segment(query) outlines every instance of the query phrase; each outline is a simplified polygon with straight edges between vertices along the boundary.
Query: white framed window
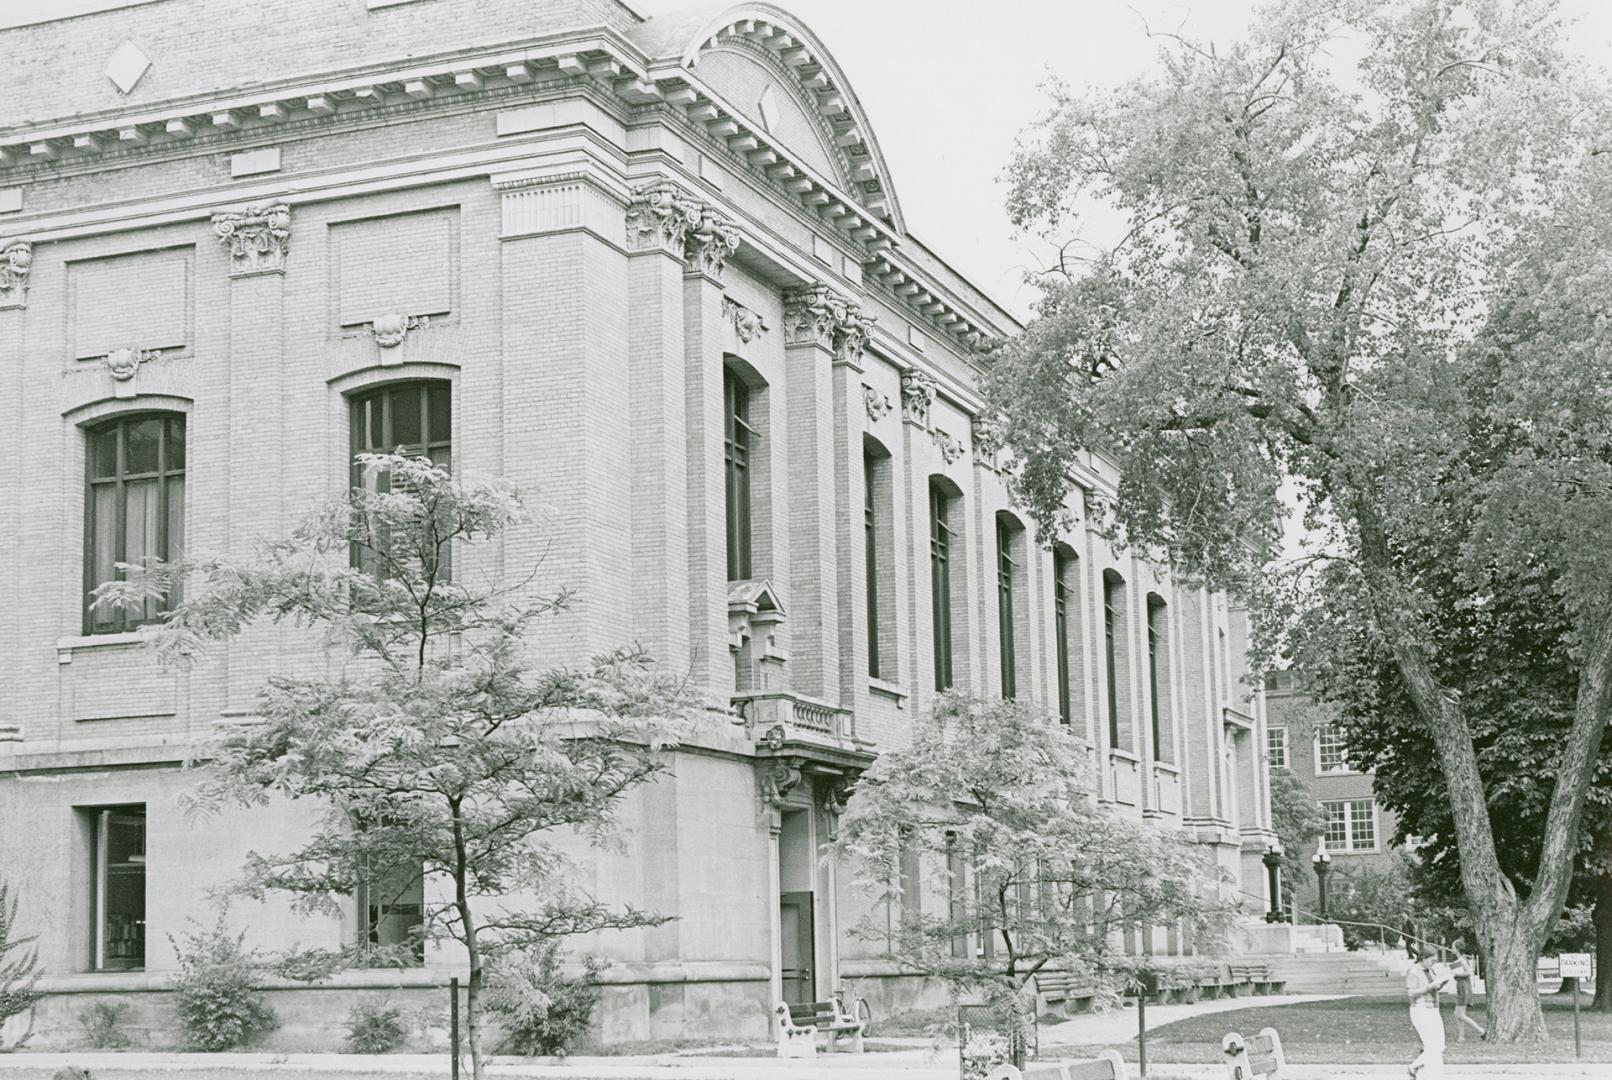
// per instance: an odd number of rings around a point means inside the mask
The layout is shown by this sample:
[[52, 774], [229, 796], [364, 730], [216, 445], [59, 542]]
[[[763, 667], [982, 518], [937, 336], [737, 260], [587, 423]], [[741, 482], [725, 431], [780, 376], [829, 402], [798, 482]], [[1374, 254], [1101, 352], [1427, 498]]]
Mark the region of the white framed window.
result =
[[1324, 801], [1320, 804], [1327, 821], [1323, 840], [1326, 851], [1347, 852], [1374, 852], [1378, 850], [1377, 835], [1377, 813], [1374, 799]]
[[1287, 743], [1287, 730], [1284, 726], [1267, 727], [1267, 753], [1268, 765], [1272, 768], [1281, 768], [1285, 769], [1289, 767]]
[[1347, 773], [1352, 771], [1347, 759], [1347, 747], [1344, 735], [1341, 729], [1332, 724], [1322, 724], [1317, 726], [1316, 737], [1316, 763], [1317, 775], [1337, 773]]

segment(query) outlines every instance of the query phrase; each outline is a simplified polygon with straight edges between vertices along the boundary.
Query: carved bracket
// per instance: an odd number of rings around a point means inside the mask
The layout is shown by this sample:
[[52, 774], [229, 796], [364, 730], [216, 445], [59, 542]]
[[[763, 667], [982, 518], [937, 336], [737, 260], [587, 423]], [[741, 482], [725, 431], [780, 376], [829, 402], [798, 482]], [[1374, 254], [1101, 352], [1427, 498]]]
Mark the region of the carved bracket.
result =
[[388, 349], [394, 348], [404, 341], [409, 331], [429, 328], [430, 320], [429, 316], [407, 316], [400, 314], [389, 314], [375, 318], [366, 329], [380, 347]]
[[930, 410], [935, 396], [936, 386], [934, 379], [918, 369], [910, 368], [901, 373], [901, 387], [903, 420], [923, 428], [929, 427]]
[[864, 402], [869, 422], [876, 423], [892, 411], [893, 405], [889, 397], [871, 386], [864, 385], [863, 390]]
[[961, 440], [938, 428], [931, 428], [931, 436], [935, 444], [939, 448], [946, 463], [952, 464], [959, 460], [965, 452], [965, 448]]
[[121, 348], [112, 351], [101, 359], [101, 364], [109, 373], [114, 381], [114, 396], [120, 398], [133, 397], [135, 392], [132, 381], [141, 366], [161, 357], [160, 351]]
[[0, 251], [0, 309], [25, 307], [32, 260], [32, 243], [25, 241], [14, 241]]
[[782, 806], [790, 793], [800, 782], [802, 773], [798, 762], [790, 759], [774, 758], [758, 762], [757, 770], [760, 792], [763, 803], [770, 808], [776, 809]]
[[733, 324], [739, 340], [744, 343], [749, 343], [770, 329], [759, 315], [731, 298], [724, 295], [722, 302], [723, 315]]
[[231, 262], [230, 273], [233, 278], [264, 273], [284, 273], [290, 234], [290, 208], [283, 203], [248, 207], [242, 212], [221, 213], [213, 217], [214, 233], [229, 252]]

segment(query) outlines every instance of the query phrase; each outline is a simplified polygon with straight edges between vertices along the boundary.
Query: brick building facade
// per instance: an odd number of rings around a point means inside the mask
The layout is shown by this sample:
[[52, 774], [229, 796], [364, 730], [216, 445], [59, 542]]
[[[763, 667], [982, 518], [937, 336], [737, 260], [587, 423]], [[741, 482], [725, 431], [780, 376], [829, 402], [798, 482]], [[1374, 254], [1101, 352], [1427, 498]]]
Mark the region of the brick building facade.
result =
[[[560, 663], [633, 641], [733, 701], [731, 724], [679, 752], [671, 776], [633, 797], [624, 851], [579, 853], [585, 884], [604, 898], [679, 915], [663, 928], [603, 935], [579, 946], [613, 960], [600, 1024], [612, 1040], [716, 1030], [758, 1036], [779, 997], [820, 996], [851, 978], [886, 1011], [921, 999], [871, 944], [846, 933], [867, 911], [848, 869], [818, 858], [848, 784], [946, 685], [1031, 699], [1062, 714], [1098, 748], [1104, 798], [1209, 845], [1257, 910], [1265, 905], [1260, 855], [1271, 845], [1262, 694], [1244, 680], [1247, 620], [1229, 603], [1105, 545], [1076, 504], [1070, 533], [1046, 538], [1012, 508], [980, 410], [979, 378], [1015, 321], [910, 234], [867, 116], [824, 44], [783, 10], [761, 3], [647, 20], [611, 0], [156, 0], [0, 32], [0, 404], [20, 457], [0, 477], [6, 529], [0, 608], [0, 871], [22, 890], [22, 926], [37, 930], [60, 1031], [74, 1003], [121, 991], [159, 1011], [173, 934], [207, 914], [206, 888], [236, 876], [247, 853], [290, 843], [316, 810], [295, 804], [188, 820], [179, 804], [188, 750], [217, 720], [249, 717], [268, 673], [334, 662], [287, 628], [256, 627], [190, 671], [160, 671], [128, 622], [88, 614], [85, 594], [117, 561], [184, 550], [243, 553], [346, 485], [354, 448], [406, 443], [464, 472], [507, 476], [547, 509], [542, 521], [463, 554], [464, 569], [577, 589], [579, 603], [534, 644]], [[279, 900], [235, 906], [230, 915], [261, 946], [336, 945], [376, 926], [359, 897], [340, 919], [304, 919]], [[442, 983], [455, 957], [433, 950], [420, 971], [339, 975], [346, 989]], [[339, 1022], [315, 990], [282, 994], [307, 1036]], [[1113, 465], [1094, 452], [1076, 478], [1086, 492], [1112, 490]], [[1162, 930], [1142, 947], [1164, 951], [1179, 944]]]

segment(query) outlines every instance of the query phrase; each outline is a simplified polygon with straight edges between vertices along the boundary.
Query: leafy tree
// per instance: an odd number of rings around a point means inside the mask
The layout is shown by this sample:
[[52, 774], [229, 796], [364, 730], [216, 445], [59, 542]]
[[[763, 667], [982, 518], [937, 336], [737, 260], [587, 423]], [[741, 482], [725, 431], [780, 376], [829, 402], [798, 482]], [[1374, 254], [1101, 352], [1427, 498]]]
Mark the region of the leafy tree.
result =
[[[861, 884], [901, 917], [891, 945], [896, 958], [914, 971], [941, 978], [959, 992], [979, 993], [1025, 1023], [1025, 984], [1046, 966], [1071, 972], [1100, 993], [1123, 991], [1152, 960], [1123, 951], [1124, 934], [1147, 928], [1178, 925], [1202, 950], [1218, 948], [1236, 907], [1221, 897], [1222, 878], [1204, 851], [1173, 831], [1144, 827], [1098, 801], [1088, 745], [1062, 725], [1020, 702], [945, 695], [916, 723], [909, 746], [885, 751], [863, 777], [840, 823], [838, 847], [866, 870]], [[940, 912], [902, 903], [903, 869], [913, 859], [933, 891], [949, 898]], [[870, 937], [885, 938], [888, 928], [881, 917], [863, 930]], [[970, 934], [982, 944], [983, 956], [961, 945]]]
[[[1254, 593], [1266, 649], [1273, 649], [1298, 611], [1327, 611], [1391, 663], [1433, 748], [1449, 801], [1463, 888], [1486, 964], [1495, 1036], [1506, 1041], [1545, 1037], [1534, 989], [1534, 961], [1566, 899], [1583, 812], [1612, 697], [1612, 416], [1612, 324], [1600, 316], [1612, 271], [1612, 155], [1596, 152], [1609, 115], [1603, 74], [1579, 71], [1562, 56], [1560, 18], [1549, 0], [1281, 0], [1263, 6], [1244, 40], [1214, 48], [1162, 33], [1159, 67], [1109, 95], [1053, 88], [1053, 111], [1027, 136], [1010, 170], [1010, 209], [1018, 223], [1055, 234], [1092, 204], [1117, 214], [1125, 234], [1075, 273], [1046, 275], [1036, 321], [995, 362], [990, 391], [1004, 438], [1019, 456], [1013, 487], [1041, 523], [1057, 522], [1073, 466], [1101, 446], [1123, 476], [1107, 520], [1119, 539], [1231, 587]], [[1571, 724], [1555, 749], [1545, 821], [1525, 891], [1503, 870], [1463, 688], [1441, 673], [1434, 583], [1419, 555], [1430, 544], [1452, 550], [1450, 585], [1466, 604], [1483, 605], [1536, 577], [1562, 611], [1574, 674]], [[1249, 526], [1279, 520], [1284, 483], [1297, 495], [1309, 533], [1302, 558], [1269, 574]], [[1292, 646], [1301, 667], [1322, 649], [1306, 649], [1301, 622]]]
[[[21, 936], [17, 926], [18, 900], [4, 880], [0, 878], [0, 1023], [30, 1011], [40, 996], [36, 989], [43, 972], [32, 945], [35, 936]], [[32, 1018], [24, 1033], [15, 1039], [10, 1049], [16, 1049], [24, 1045], [32, 1033]]]
[[474, 585], [470, 573], [449, 574], [449, 551], [462, 561], [475, 545], [526, 519], [517, 493], [502, 481], [458, 481], [429, 461], [402, 455], [360, 455], [370, 482], [315, 514], [290, 538], [267, 545], [247, 562], [208, 557], [150, 570], [104, 589], [102, 603], [139, 603], [184, 581], [186, 597], [151, 635], [160, 658], [187, 663], [256, 620], [267, 618], [320, 632], [328, 649], [353, 658], [336, 672], [273, 676], [263, 689], [259, 718], [222, 730], [194, 799], [204, 812], [233, 801], [258, 806], [277, 796], [321, 802], [328, 811], [307, 841], [292, 851], [251, 855], [242, 887], [248, 894], [285, 890], [307, 911], [335, 912], [339, 899], [367, 886], [384, 902], [424, 886], [420, 939], [457, 941], [467, 955], [468, 1038], [475, 1076], [482, 1077], [483, 975], [489, 960], [572, 934], [659, 924], [665, 917], [631, 908], [613, 909], [572, 887], [556, 833], [606, 845], [618, 834], [617, 812], [624, 793], [657, 777], [672, 739], [697, 720], [702, 708], [683, 684], [660, 676], [639, 651], [616, 651], [580, 667], [542, 666], [528, 635], [538, 622], [565, 609], [569, 596], [533, 597], [525, 589]]
[[1272, 827], [1279, 837], [1283, 849], [1281, 871], [1290, 907], [1299, 882], [1308, 880], [1313, 872], [1310, 861], [1325, 830], [1326, 819], [1317, 802], [1300, 781], [1288, 769], [1274, 768], [1269, 771]]

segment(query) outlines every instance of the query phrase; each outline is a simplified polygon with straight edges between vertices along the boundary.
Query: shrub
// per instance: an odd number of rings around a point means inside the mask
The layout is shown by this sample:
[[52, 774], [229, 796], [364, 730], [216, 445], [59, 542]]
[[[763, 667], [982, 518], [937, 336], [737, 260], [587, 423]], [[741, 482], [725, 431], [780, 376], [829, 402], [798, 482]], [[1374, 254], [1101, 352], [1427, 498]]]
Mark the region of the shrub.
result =
[[383, 1054], [392, 1052], [402, 1045], [407, 1035], [407, 1025], [402, 1009], [393, 1002], [382, 999], [359, 1002], [349, 1012], [347, 1018], [347, 1045], [350, 1052], [360, 1054]]
[[130, 1045], [130, 1040], [120, 1026], [127, 1009], [126, 1004], [113, 1002], [99, 1002], [79, 1012], [77, 1018], [84, 1029], [91, 1047], [99, 1049], [124, 1049]]
[[170, 937], [178, 954], [179, 972], [173, 983], [180, 1022], [191, 1048], [206, 1051], [229, 1050], [277, 1026], [277, 1019], [256, 987], [262, 970], [256, 954], [244, 946], [244, 933], [232, 936], [225, 926], [222, 911], [213, 927], [185, 934], [180, 941]]
[[[41, 995], [35, 989], [42, 975], [35, 951], [31, 946], [34, 936], [19, 936], [16, 931], [17, 898], [11, 895], [5, 882], [0, 879], [0, 1022], [29, 1011]], [[32, 1034], [33, 1026], [30, 1018], [28, 1028], [9, 1049], [17, 1049], [23, 1046]]]
[[592, 957], [586, 959], [583, 977], [569, 980], [560, 973], [560, 953], [557, 941], [549, 941], [539, 946], [506, 955], [490, 966], [486, 1007], [499, 1021], [504, 1035], [498, 1052], [528, 1056], [564, 1055], [583, 1038], [600, 996], [597, 979], [604, 966]]

